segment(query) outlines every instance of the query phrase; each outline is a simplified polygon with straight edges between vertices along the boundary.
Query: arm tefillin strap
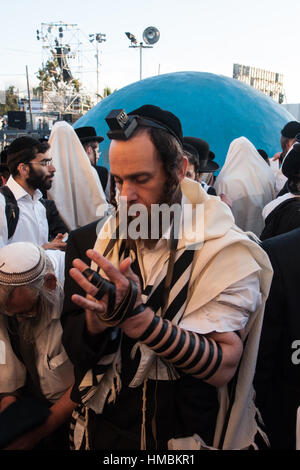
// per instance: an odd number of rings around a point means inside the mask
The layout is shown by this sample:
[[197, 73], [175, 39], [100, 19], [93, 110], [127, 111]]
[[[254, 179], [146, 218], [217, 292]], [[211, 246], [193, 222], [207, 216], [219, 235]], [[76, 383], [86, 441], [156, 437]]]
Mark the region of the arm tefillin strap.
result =
[[94, 297], [98, 300], [102, 299], [104, 295], [108, 294], [108, 301], [107, 312], [104, 314], [99, 313], [98, 315], [100, 319], [110, 326], [116, 326], [130, 317], [138, 314], [145, 310], [145, 306], [142, 304], [134, 309], [134, 306], [137, 298], [138, 290], [136, 283], [129, 279], [129, 286], [126, 294], [122, 301], [116, 306], [116, 289], [115, 284], [105, 279], [95, 271], [90, 268], [86, 268], [81, 274], [99, 290]]
[[207, 380], [215, 374], [219, 367], [222, 361], [222, 350], [219, 344], [213, 340], [200, 334], [183, 329], [170, 323], [170, 321], [154, 315], [153, 320], [139, 339], [139, 341], [145, 344], [155, 352], [159, 356], [173, 364], [177, 368], [181, 369], [185, 373], [195, 376], [203, 380]]

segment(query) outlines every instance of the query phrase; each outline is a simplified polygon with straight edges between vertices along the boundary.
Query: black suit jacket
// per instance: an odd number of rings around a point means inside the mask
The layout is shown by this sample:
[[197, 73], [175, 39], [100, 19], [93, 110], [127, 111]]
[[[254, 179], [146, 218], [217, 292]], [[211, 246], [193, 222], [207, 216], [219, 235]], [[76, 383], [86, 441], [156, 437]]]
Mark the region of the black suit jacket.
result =
[[[65, 264], [64, 304], [61, 319], [63, 330], [62, 342], [68, 355], [75, 367], [75, 375], [76, 383], [80, 381], [86, 370], [90, 369], [98, 360], [102, 352], [102, 346], [105, 347], [108, 336], [104, 333], [91, 338], [86, 332], [85, 317], [85, 311], [71, 301], [72, 294], [78, 294], [85, 297], [86, 293], [70, 276], [69, 271], [75, 258], [79, 258], [90, 266], [91, 260], [86, 256], [86, 251], [94, 247], [99, 231], [105, 220], [103, 218], [100, 223], [96, 221], [85, 226], [70, 232], [66, 247]], [[72, 397], [76, 402], [76, 397]]]
[[78, 229], [71, 231], [68, 237], [65, 258], [65, 280], [64, 289], [65, 295], [63, 313], [70, 312], [78, 309], [71, 300], [71, 295], [76, 293], [85, 296], [85, 293], [71, 277], [68, 272], [72, 267], [72, 263], [75, 258], [79, 258], [87, 264], [90, 265], [91, 261], [86, 255], [86, 251], [94, 247], [97, 237], [97, 227], [99, 220], [91, 223]]
[[[297, 408], [300, 404], [300, 290], [299, 286], [300, 272], [300, 228], [264, 241], [262, 245], [270, 258], [274, 272], [270, 293], [267, 300], [261, 337], [254, 383], [257, 394], [256, 401], [266, 425], [267, 433], [270, 439], [271, 446], [276, 449], [295, 449], [295, 437], [296, 415]], [[295, 343], [295, 341], [299, 341], [299, 346]]]

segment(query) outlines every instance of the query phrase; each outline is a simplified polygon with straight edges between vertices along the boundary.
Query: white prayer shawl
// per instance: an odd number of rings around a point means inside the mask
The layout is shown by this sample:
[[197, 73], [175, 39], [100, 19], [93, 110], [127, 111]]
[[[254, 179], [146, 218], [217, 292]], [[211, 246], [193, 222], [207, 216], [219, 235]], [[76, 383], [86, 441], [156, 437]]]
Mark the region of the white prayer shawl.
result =
[[100, 182], [94, 173], [88, 157], [80, 141], [73, 128], [67, 123], [63, 121], [54, 124], [49, 140], [50, 147], [50, 152], [56, 171], [51, 188], [47, 193], [49, 198], [54, 200], [58, 210], [62, 218], [70, 230], [73, 230], [89, 223], [103, 216], [107, 208], [107, 204], [104, 192]]
[[274, 175], [275, 179], [275, 186], [274, 184], [275, 191], [276, 196], [284, 186], [287, 180], [287, 177], [283, 175], [280, 165], [279, 159], [275, 160], [273, 160], [274, 156], [272, 159], [269, 159], [270, 165], [270, 167]]
[[264, 227], [264, 222], [262, 216], [262, 210], [271, 200], [275, 198], [275, 180], [273, 172], [257, 151], [251, 142], [243, 136], [234, 140], [230, 145], [224, 165], [216, 180], [215, 187], [218, 195], [223, 193], [229, 196], [232, 201], [232, 212], [234, 216], [236, 225], [245, 231], [252, 231], [259, 237]]
[[[262, 304], [256, 312], [252, 314], [245, 328], [247, 339], [240, 367], [237, 384], [236, 396], [228, 424], [226, 436], [222, 448], [227, 449], [242, 449], [254, 445], [254, 437], [259, 430], [255, 417], [257, 413], [253, 400], [254, 392], [252, 384], [256, 362], [265, 301], [268, 294], [273, 273], [269, 259], [263, 250], [235, 225], [230, 209], [216, 197], [207, 195], [198, 183], [185, 178], [181, 185], [182, 192], [192, 204], [203, 204], [203, 224], [196, 233], [197, 241], [205, 243], [195, 251], [193, 263], [181, 275], [182, 286], [189, 279], [189, 286], [186, 302], [171, 321], [189, 330], [201, 333], [201, 307], [213, 299], [227, 287], [255, 272], [259, 272], [262, 298]], [[120, 347], [108, 371], [100, 376], [95, 376], [91, 370], [87, 372], [79, 388], [84, 394], [83, 404], [97, 413], [101, 413], [108, 397], [109, 402], [113, 401], [121, 387], [119, 376], [121, 368]], [[133, 354], [139, 346], [141, 354], [140, 364], [134, 378], [129, 386], [135, 387], [141, 384], [145, 378], [169, 379], [166, 368], [160, 359], [155, 363], [156, 354], [144, 344], [137, 343], [131, 354]], [[229, 400], [226, 386], [219, 389], [219, 400], [220, 404], [214, 441], [215, 449], [219, 446]], [[172, 439], [169, 443], [170, 448], [175, 449], [183, 445], [185, 449], [191, 448], [204, 449], [205, 445], [199, 436], [191, 436], [189, 440]], [[119, 266], [119, 240], [107, 257], [114, 265]], [[178, 243], [176, 259], [194, 242], [183, 238]], [[108, 241], [100, 239], [101, 231], [95, 245], [96, 250], [103, 253]], [[168, 257], [161, 269], [161, 275], [151, 291], [154, 291], [161, 278], [166, 274]], [[170, 291], [168, 306], [176, 296], [177, 283]], [[105, 356], [98, 364], [111, 363], [111, 357]], [[104, 227], [108, 234], [112, 218], [110, 218]], [[80, 435], [79, 429], [75, 425], [74, 435]], [[95, 379], [99, 384], [94, 387]]]

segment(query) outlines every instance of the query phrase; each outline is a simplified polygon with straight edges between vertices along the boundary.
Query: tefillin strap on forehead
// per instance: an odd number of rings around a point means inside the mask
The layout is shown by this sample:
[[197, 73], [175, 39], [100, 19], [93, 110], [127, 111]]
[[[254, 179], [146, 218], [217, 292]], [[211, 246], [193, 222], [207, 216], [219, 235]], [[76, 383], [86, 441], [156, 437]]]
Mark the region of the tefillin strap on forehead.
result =
[[109, 326], [116, 326], [131, 316], [142, 312], [145, 307], [133, 309], [136, 302], [138, 291], [137, 285], [131, 280], [129, 280], [129, 286], [126, 294], [123, 300], [116, 306], [116, 289], [115, 284], [105, 279], [95, 271], [90, 268], [86, 268], [81, 274], [99, 290], [94, 297], [98, 300], [101, 300], [107, 293], [108, 297], [107, 313], [98, 314], [99, 318]]
[[112, 140], [128, 140], [132, 135], [137, 128], [138, 127], [150, 127], [164, 130], [173, 135], [182, 146], [182, 143], [176, 134], [172, 129], [167, 126], [152, 119], [145, 117], [137, 115], [127, 115], [124, 109], [115, 109], [110, 112], [105, 119], [110, 129], [107, 133], [107, 136]]

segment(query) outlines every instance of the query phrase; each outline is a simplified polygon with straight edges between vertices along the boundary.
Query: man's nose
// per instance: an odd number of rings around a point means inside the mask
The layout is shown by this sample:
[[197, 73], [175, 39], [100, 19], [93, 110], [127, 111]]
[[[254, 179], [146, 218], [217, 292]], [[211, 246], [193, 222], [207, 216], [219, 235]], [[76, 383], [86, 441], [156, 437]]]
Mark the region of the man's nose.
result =
[[50, 172], [52, 173], [56, 172], [56, 169], [53, 163], [50, 163], [52, 164], [48, 167]]
[[135, 190], [135, 185], [134, 185], [130, 182], [128, 182], [124, 181], [122, 185], [121, 191], [121, 195], [122, 197], [126, 197], [128, 202], [132, 202], [137, 200], [138, 197]]

